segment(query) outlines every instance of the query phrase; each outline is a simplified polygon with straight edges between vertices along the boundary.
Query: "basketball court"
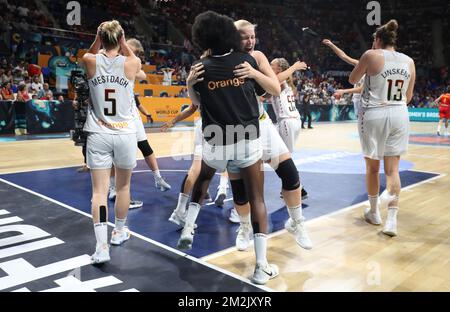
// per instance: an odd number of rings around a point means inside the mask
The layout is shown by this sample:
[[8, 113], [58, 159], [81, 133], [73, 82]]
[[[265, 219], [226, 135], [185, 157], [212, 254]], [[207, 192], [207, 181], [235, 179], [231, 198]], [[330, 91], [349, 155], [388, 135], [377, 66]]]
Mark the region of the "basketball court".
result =
[[[1, 150], [0, 187], [2, 206], [0, 221], [0, 290], [5, 291], [54, 291], [59, 290], [100, 291], [245, 291], [449, 291], [448, 257], [450, 206], [448, 199], [450, 144], [448, 137], [436, 137], [433, 132], [435, 125], [430, 123], [412, 123], [409, 150], [400, 165], [402, 185], [399, 218], [399, 236], [391, 238], [381, 233], [382, 228], [368, 224], [362, 219], [363, 208], [368, 206], [365, 184], [365, 165], [361, 155], [356, 122], [316, 123], [313, 129], [302, 131], [293, 158], [310, 197], [303, 202], [304, 217], [314, 246], [310, 251], [301, 249], [283, 226], [289, 215], [280, 196], [281, 183], [273, 171], [267, 167], [265, 174], [265, 199], [269, 215], [268, 260], [280, 266], [280, 277], [270, 281], [264, 286], [254, 286], [249, 280], [254, 268], [253, 246], [241, 253], [234, 246], [238, 225], [227, 220], [232, 206], [231, 190], [222, 209], [211, 202], [205, 204], [200, 213], [192, 250], [186, 253], [175, 248], [181, 229], [167, 220], [176, 205], [179, 188], [192, 160], [193, 134], [191, 127], [179, 127], [168, 133], [161, 133], [156, 129], [147, 134], [150, 143], [155, 149], [162, 174], [172, 186], [171, 191], [161, 192], [155, 188], [153, 178], [143, 160], [139, 160], [132, 177], [132, 197], [144, 201], [143, 208], [130, 211], [127, 222], [133, 237], [122, 246], [111, 248], [111, 261], [101, 266], [90, 266], [89, 256], [95, 243], [90, 214], [91, 183], [89, 174], [75, 171], [82, 162], [81, 148], [75, 146], [65, 135], [29, 136], [24, 140], [3, 136], [0, 141]], [[217, 175], [209, 188], [214, 198], [219, 180]], [[113, 202], [109, 202], [110, 231], [114, 220]]]

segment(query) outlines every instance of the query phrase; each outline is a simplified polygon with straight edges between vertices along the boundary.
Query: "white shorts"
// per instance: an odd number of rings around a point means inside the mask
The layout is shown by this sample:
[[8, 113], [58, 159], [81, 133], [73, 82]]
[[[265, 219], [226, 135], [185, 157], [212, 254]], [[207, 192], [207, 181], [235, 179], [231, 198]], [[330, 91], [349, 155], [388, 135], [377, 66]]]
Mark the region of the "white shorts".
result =
[[115, 167], [122, 169], [132, 169], [136, 167], [136, 157], [137, 147], [136, 134], [122, 134], [118, 135], [101, 133], [89, 133], [87, 139], [87, 164], [90, 169], [110, 169], [114, 163]]
[[195, 125], [194, 132], [194, 159], [201, 159], [202, 155], [203, 134], [202, 131], [202, 119], [199, 119], [195, 122], [194, 127]]
[[242, 140], [235, 144], [225, 145], [210, 145], [207, 141], [203, 140], [203, 153], [202, 158], [205, 163], [212, 168], [213, 168], [220, 172], [226, 171], [233, 173], [239, 173], [241, 168], [246, 168], [256, 163], [262, 156], [261, 139], [259, 138], [255, 140]]
[[273, 124], [271, 120], [265, 112], [265, 118], [261, 119], [259, 123], [260, 129], [260, 134], [262, 145], [263, 153], [262, 160], [264, 161], [275, 160], [279, 158], [279, 156], [284, 154], [289, 153], [289, 151], [286, 145], [280, 136], [276, 128]]
[[371, 159], [381, 160], [386, 156], [399, 156], [405, 154], [408, 148], [409, 132], [409, 117], [407, 107], [403, 105], [401, 106], [391, 106], [376, 108], [362, 108], [358, 120], [358, 127], [361, 145], [364, 156]]
[[142, 120], [140, 116], [138, 116], [135, 120], [136, 127], [137, 133], [136, 132], [137, 142], [145, 141], [147, 140], [147, 136], [145, 130]]
[[278, 132], [288, 149], [291, 154], [294, 150], [295, 144], [297, 140], [301, 130], [301, 123], [300, 119], [296, 118], [284, 118], [279, 120], [277, 127]]

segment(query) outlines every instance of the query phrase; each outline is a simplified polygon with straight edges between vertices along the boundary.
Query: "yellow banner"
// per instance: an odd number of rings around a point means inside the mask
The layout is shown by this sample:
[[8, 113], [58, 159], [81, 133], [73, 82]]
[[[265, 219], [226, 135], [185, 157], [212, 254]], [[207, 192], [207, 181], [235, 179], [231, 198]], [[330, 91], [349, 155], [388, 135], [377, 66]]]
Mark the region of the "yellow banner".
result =
[[[165, 122], [170, 121], [178, 115], [182, 110], [187, 109], [190, 105], [192, 101], [188, 98], [144, 98], [140, 97], [140, 102], [152, 116], [154, 122]], [[201, 116], [198, 111], [190, 117], [184, 120], [192, 122]], [[145, 116], [142, 116], [143, 120], [145, 120]]]

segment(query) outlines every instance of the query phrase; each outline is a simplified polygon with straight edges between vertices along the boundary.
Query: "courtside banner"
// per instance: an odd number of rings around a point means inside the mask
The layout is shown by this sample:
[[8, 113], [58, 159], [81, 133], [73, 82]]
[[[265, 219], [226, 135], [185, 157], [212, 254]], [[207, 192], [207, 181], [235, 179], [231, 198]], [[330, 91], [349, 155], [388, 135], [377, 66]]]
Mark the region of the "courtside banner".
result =
[[417, 121], [434, 122], [438, 122], [439, 120], [439, 112], [438, 108], [410, 108], [408, 109], [410, 121]]
[[0, 134], [14, 134], [15, 128], [15, 109], [14, 102], [10, 101], [0, 101]]
[[[145, 98], [140, 97], [140, 102], [152, 116], [154, 122], [165, 122], [170, 121], [178, 115], [182, 111], [188, 108], [191, 104], [191, 100], [188, 98]], [[184, 120], [192, 122], [196, 119], [200, 117], [198, 110], [190, 117]], [[146, 121], [145, 116], [142, 116], [142, 119]]]
[[57, 132], [68, 132], [74, 128], [74, 112], [71, 101], [63, 101], [65, 102], [55, 101], [33, 100], [26, 103], [26, 114], [27, 130], [29, 134], [39, 134]]

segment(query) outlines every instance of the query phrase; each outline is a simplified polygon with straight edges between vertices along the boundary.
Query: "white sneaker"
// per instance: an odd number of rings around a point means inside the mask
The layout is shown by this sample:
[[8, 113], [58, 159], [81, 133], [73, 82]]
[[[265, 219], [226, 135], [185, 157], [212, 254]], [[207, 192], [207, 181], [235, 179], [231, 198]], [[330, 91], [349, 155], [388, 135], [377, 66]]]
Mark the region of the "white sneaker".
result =
[[156, 188], [163, 192], [164, 192], [171, 189], [171, 186], [161, 177], [157, 178], [155, 178], [155, 184]]
[[114, 186], [110, 186], [109, 190], [108, 199], [114, 201], [116, 197], [116, 190]]
[[129, 210], [133, 209], [142, 208], [143, 206], [143, 202], [138, 200], [131, 199], [130, 202]]
[[277, 265], [273, 264], [266, 264], [265, 266], [257, 264], [253, 275], [251, 279], [252, 282], [256, 284], [262, 285], [266, 284], [269, 280], [274, 278], [279, 275], [279, 270]]
[[302, 219], [298, 222], [296, 222], [291, 218], [288, 219], [285, 224], [285, 228], [287, 231], [295, 236], [296, 241], [299, 246], [307, 250], [312, 249], [313, 246], [311, 241], [307, 233], [304, 222], [304, 218], [302, 216]]
[[367, 207], [364, 212], [364, 215], [365, 221], [371, 224], [376, 225], [381, 225], [382, 223], [381, 217], [380, 214], [380, 210], [378, 207], [375, 213], [371, 212], [371, 211], [370, 207]]
[[397, 208], [389, 208], [388, 210], [388, 214], [384, 228], [382, 232], [387, 235], [392, 237], [397, 236], [397, 217], [396, 219]]
[[102, 245], [104, 246], [97, 246], [96, 249], [95, 253], [91, 256], [91, 264], [99, 264], [104, 263], [110, 261], [110, 259], [109, 248], [107, 244]]
[[231, 210], [229, 218], [229, 221], [235, 223], [240, 223], [240, 219], [239, 215], [234, 207]]
[[[169, 221], [181, 227], [184, 227], [187, 214], [187, 210], [183, 215], [178, 212], [179, 211], [175, 209], [169, 218]], [[197, 229], [197, 224], [194, 224], [194, 229]]]
[[192, 247], [193, 240], [194, 234], [194, 227], [186, 225], [183, 229], [179, 240], [177, 246], [180, 249], [191, 249]]
[[121, 231], [115, 229], [112, 231], [111, 242], [110, 240], [111, 245], [117, 245], [115, 246], [121, 245], [121, 244], [129, 239], [131, 235], [129, 228], [125, 226]]
[[245, 251], [250, 245], [253, 236], [253, 232], [252, 227], [250, 223], [241, 223], [237, 231], [236, 243], [236, 248], [240, 251]]

